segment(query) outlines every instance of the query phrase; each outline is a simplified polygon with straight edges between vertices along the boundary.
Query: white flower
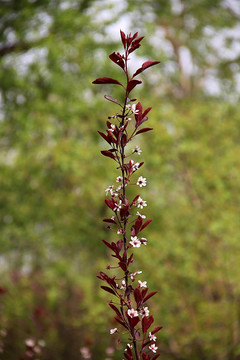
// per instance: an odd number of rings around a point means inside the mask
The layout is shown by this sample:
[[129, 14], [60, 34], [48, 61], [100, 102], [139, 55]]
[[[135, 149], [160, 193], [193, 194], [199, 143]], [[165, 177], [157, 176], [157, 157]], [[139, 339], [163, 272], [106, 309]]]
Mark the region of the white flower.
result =
[[127, 345], [127, 349], [126, 347], [125, 350], [126, 352], [128, 347], [129, 348], [131, 349], [133, 346], [132, 345], [128, 343]]
[[144, 206], [147, 206], [146, 200], [145, 202], [140, 196], [138, 199], [138, 208], [139, 206], [142, 210]]
[[139, 166], [140, 164], [137, 162], [138, 163], [134, 163], [132, 168], [134, 172], [135, 171], [139, 168]]
[[123, 230], [121, 228], [117, 230], [117, 234], [122, 234], [123, 232]]
[[150, 331], [149, 334], [149, 336], [150, 340], [155, 341], [156, 341], [157, 337], [153, 334], [152, 335]]
[[115, 128], [115, 125], [113, 124], [111, 124], [111, 128], [107, 130], [111, 131], [109, 132], [114, 132]]
[[144, 307], [144, 308], [140, 310], [140, 314], [142, 317], [147, 316], [149, 316], [149, 312], [148, 307]]
[[30, 338], [28, 339], [26, 339], [25, 342], [26, 346], [30, 347], [34, 347], [35, 345], [35, 340]]
[[140, 241], [137, 237], [138, 236], [131, 236], [131, 240], [133, 241], [130, 241], [130, 244], [134, 247], [140, 247], [141, 246], [141, 242]]
[[142, 151], [139, 146], [136, 146], [133, 150], [133, 152], [135, 152], [139, 155], [140, 155]]
[[121, 182], [123, 178], [120, 176], [119, 175], [116, 179], [116, 182]]
[[140, 176], [137, 181], [137, 185], [141, 186], [139, 187], [146, 186], [147, 182], [146, 183], [146, 178], [144, 178], [141, 176]]
[[134, 105], [127, 105], [125, 106], [135, 114], [138, 114], [139, 112], [139, 110], [136, 110], [136, 104], [132, 104]]
[[89, 349], [87, 347], [84, 347], [80, 348], [80, 350], [81, 354], [83, 358], [84, 359], [90, 359], [91, 357], [91, 355]]
[[142, 238], [140, 239], [141, 243], [142, 244], [147, 245], [147, 239], [146, 238]]
[[110, 333], [111, 335], [117, 332], [119, 330], [116, 328], [112, 328], [114, 329], [110, 329]]
[[141, 215], [138, 211], [136, 215], [142, 217], [140, 218], [145, 219], [147, 217], [145, 215]]
[[122, 202], [121, 199], [118, 204], [116, 202], [115, 205], [114, 211], [119, 211], [120, 210], [122, 205], [121, 206]]
[[109, 187], [105, 190], [107, 196], [108, 194], [109, 191], [112, 196], [114, 193], [113, 188], [114, 188], [112, 184], [111, 186], [107, 186]]
[[125, 290], [126, 289], [126, 285], [125, 280], [122, 280], [122, 286], [119, 288]]
[[127, 314], [130, 316], [128, 317], [134, 318], [132, 317], [137, 317], [138, 316], [138, 312], [132, 308], [133, 309], [128, 309]]
[[138, 282], [140, 285], [140, 287], [142, 287], [146, 288], [147, 286], [147, 281], [143, 281], [143, 282], [139, 280]]
[[134, 277], [137, 275], [142, 273], [142, 271], [137, 271], [135, 272], [130, 274], [131, 280], [134, 280]]
[[149, 345], [149, 349], [153, 351], [155, 353], [157, 352], [155, 351], [159, 348], [155, 346], [157, 345], [153, 344], [150, 346]]

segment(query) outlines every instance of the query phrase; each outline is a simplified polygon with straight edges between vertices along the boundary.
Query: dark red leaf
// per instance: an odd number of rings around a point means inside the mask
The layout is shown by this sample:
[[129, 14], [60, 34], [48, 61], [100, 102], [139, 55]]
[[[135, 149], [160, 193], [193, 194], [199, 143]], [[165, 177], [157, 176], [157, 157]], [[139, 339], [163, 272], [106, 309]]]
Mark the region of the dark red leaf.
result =
[[130, 355], [126, 353], [124, 353], [125, 358], [128, 360], [133, 360], [133, 357]]
[[115, 207], [115, 205], [113, 201], [111, 200], [105, 199], [105, 204], [110, 208], [113, 210]]
[[104, 78], [99, 78], [92, 82], [94, 84], [117, 84], [122, 86], [123, 88], [124, 86], [119, 81], [108, 77], [102, 77]]
[[133, 200], [130, 206], [134, 205], [137, 201], [140, 196], [140, 194], [138, 194]]
[[129, 49], [129, 53], [133, 52], [134, 51], [141, 46], [140, 41], [145, 37], [140, 37], [138, 38], [132, 42], [131, 48]]
[[141, 227], [140, 231], [141, 231], [149, 225], [150, 222], [151, 224], [152, 220], [153, 219], [148, 219]]
[[157, 291], [156, 291], [149, 293], [143, 300], [143, 302], [145, 302], [157, 293]]
[[110, 288], [105, 286], [101, 286], [101, 288], [107, 292], [108, 292], [116, 296], [115, 292]]
[[143, 118], [146, 117], [146, 116], [150, 111], [152, 108], [153, 107], [151, 107], [147, 108], [143, 113], [142, 116]]
[[142, 81], [136, 80], [131, 80], [128, 82], [127, 89], [127, 93], [129, 94], [136, 85], [137, 87], [137, 85], [142, 83]]
[[117, 53], [113, 52], [113, 53], [109, 55], [109, 58], [115, 63], [123, 69], [124, 69], [124, 61], [120, 53]]
[[118, 264], [121, 268], [123, 271], [127, 271], [127, 266], [125, 262], [121, 261], [119, 262], [118, 263]]
[[106, 135], [100, 131], [97, 132], [101, 135], [99, 136], [102, 136], [103, 137], [105, 141], [107, 141], [110, 145], [112, 141], [110, 140], [112, 140], [111, 137], [110, 137]]
[[121, 30], [120, 31], [122, 43], [125, 49], [126, 41], [126, 37], [125, 33]]
[[162, 329], [164, 327], [160, 326], [156, 326], [158, 327], [155, 327], [153, 331], [151, 331], [151, 333], [152, 335], [156, 333]]
[[137, 287], [136, 289], [135, 287], [134, 293], [134, 297], [137, 304], [137, 307], [139, 307], [139, 306], [142, 302], [142, 295], [141, 290]]
[[115, 316], [115, 320], [120, 324], [127, 329], [128, 329], [127, 325], [122, 321], [118, 318], [116, 317]]
[[153, 356], [155, 357], [152, 358], [152, 360], [156, 360], [160, 355], [161, 354], [157, 354]]
[[128, 261], [127, 265], [129, 266], [129, 264], [133, 262], [133, 252], [128, 259]]
[[139, 232], [140, 227], [142, 230], [141, 225], [142, 227], [142, 217], [139, 216], [135, 223], [135, 227], [134, 225], [135, 229], [135, 237]]
[[150, 356], [143, 352], [142, 355], [142, 359], [145, 360], [150, 360]]
[[102, 240], [103, 243], [112, 250], [113, 250], [112, 245], [106, 241], [104, 240]]
[[104, 222], [110, 223], [117, 224], [116, 221], [110, 218], [103, 219]]
[[142, 320], [142, 329], [143, 333], [146, 333], [153, 322], [154, 321], [153, 316], [148, 316], [150, 317], [144, 316]]
[[152, 130], [154, 129], [152, 128], [144, 128], [140, 129], [139, 131], [137, 131], [135, 135], [145, 132]]
[[109, 157], [113, 159], [115, 159], [115, 157], [113, 153], [111, 151], [107, 150], [103, 150], [102, 152], [101, 150], [102, 155]]
[[133, 318], [129, 318], [129, 322], [132, 329], [138, 324], [140, 320], [139, 317], [131, 317]]
[[109, 303], [109, 305], [115, 312], [119, 317], [120, 318], [122, 318], [122, 316], [120, 312], [116, 306], [111, 303]]
[[148, 68], [161, 62], [159, 61], [147, 61], [143, 63], [141, 67], [142, 68], [140, 68], [133, 74], [132, 78], [139, 74]]
[[109, 95], [104, 95], [104, 99], [105, 98], [110, 101], [115, 103], [121, 106], [121, 104], [117, 101], [119, 100], [117, 100], [111, 96]]

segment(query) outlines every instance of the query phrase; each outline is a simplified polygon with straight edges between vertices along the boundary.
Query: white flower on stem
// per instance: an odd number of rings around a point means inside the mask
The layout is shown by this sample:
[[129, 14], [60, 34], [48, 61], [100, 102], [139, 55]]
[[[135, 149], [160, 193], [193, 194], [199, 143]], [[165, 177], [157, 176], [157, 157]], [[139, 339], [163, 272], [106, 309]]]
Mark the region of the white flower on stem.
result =
[[144, 186], [146, 186], [147, 183], [146, 178], [141, 177], [143, 176], [140, 176], [137, 181], [137, 185], [141, 187]]
[[120, 210], [122, 205], [120, 204], [122, 204], [122, 200], [120, 200], [118, 204], [116, 203], [115, 202], [115, 206], [114, 210], [115, 212]]
[[140, 285], [140, 287], [146, 288], [147, 286], [147, 281], [143, 281], [143, 282], [139, 280], [138, 282]]
[[139, 110], [136, 110], [136, 104], [128, 105], [130, 104], [127, 105], [125, 106], [135, 114], [138, 114], [139, 112]]
[[135, 272], [130, 274], [131, 280], [134, 280], [134, 277], [137, 275], [142, 273], [142, 271], [137, 271]]
[[146, 217], [147, 216], [140, 214], [138, 211], [136, 215], [142, 217], [140, 218], [145, 219]]
[[116, 328], [112, 328], [114, 329], [110, 329], [110, 333], [111, 335], [117, 332], [119, 330]]
[[132, 349], [133, 346], [132, 345], [128, 343], [126, 346], [127, 346], [125, 349], [126, 352], [128, 347], [129, 348]]
[[155, 351], [159, 348], [155, 346], [157, 345], [153, 344], [149, 346], [149, 349], [153, 351], [155, 353], [157, 352]]
[[139, 155], [140, 155], [142, 151], [139, 146], [136, 146], [133, 150], [133, 152], [135, 152]]
[[147, 316], [149, 316], [149, 312], [148, 307], [145, 307], [140, 310], [140, 314], [142, 317]]
[[91, 358], [91, 354], [88, 348], [87, 347], [84, 347], [80, 348], [80, 350], [81, 354], [83, 358], [84, 359], [89, 359]]
[[138, 316], [138, 312], [136, 310], [135, 311], [133, 307], [132, 309], [128, 309], [127, 313], [129, 317], [134, 318], [132, 317], [137, 317]]
[[114, 189], [113, 191], [114, 186], [113, 185], [109, 186], [108, 187], [105, 191], [107, 196], [108, 195], [109, 191], [112, 196], [114, 193]]
[[114, 220], [115, 222], [115, 216], [113, 216], [112, 215], [111, 220]]
[[116, 179], [116, 182], [121, 182], [123, 178], [120, 176], [119, 175]]
[[122, 228], [121, 228], [117, 230], [117, 234], [123, 234], [123, 232]]
[[134, 247], [140, 247], [141, 246], [141, 242], [140, 241], [137, 237], [138, 236], [131, 236], [131, 239], [130, 244]]
[[114, 132], [115, 128], [115, 125], [113, 124], [111, 124], [111, 129], [109, 129], [109, 131]]
[[121, 285], [120, 289], [125, 290], [126, 290], [126, 285], [125, 280], [122, 280], [122, 287]]
[[141, 243], [141, 244], [146, 245], [147, 245], [147, 239], [146, 238], [142, 238], [140, 239]]
[[156, 341], [157, 337], [153, 334], [152, 335], [150, 331], [149, 333], [149, 337], [151, 341]]
[[132, 168], [134, 172], [138, 169], [140, 164], [139, 163], [138, 161], [136, 164], [135, 162], [133, 166], [132, 167]]
[[145, 202], [140, 196], [138, 199], [138, 208], [139, 206], [142, 210], [144, 206], [147, 206], [146, 200]]

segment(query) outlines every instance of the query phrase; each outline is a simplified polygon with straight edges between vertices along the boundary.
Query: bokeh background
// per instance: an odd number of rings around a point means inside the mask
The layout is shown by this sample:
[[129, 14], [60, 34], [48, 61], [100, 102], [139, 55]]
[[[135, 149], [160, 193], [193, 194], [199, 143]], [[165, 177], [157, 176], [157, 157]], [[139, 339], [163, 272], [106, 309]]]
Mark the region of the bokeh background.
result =
[[98, 271], [104, 269], [110, 260], [100, 239], [111, 240], [112, 233], [106, 231], [102, 219], [110, 214], [104, 204], [105, 188], [112, 184], [117, 174], [111, 159], [104, 158], [100, 153], [104, 146], [96, 130], [104, 130], [107, 116], [116, 113], [115, 105], [105, 100], [102, 95], [107, 94], [122, 99], [121, 89], [114, 86], [94, 86], [90, 83], [97, 77], [109, 76], [122, 80], [121, 70], [107, 58], [110, 53], [121, 49], [119, 30], [136, 32], [146, 37], [132, 59], [134, 69], [147, 60], [160, 60], [161, 64], [140, 75], [143, 83], [133, 94], [142, 102], [144, 107], [153, 106], [148, 124], [155, 130], [137, 139], [143, 151], [141, 158], [146, 163], [139, 174], [148, 178], [148, 187], [141, 192], [149, 205], [145, 214], [155, 219], [145, 232], [149, 240], [148, 251], [137, 251], [136, 268], [143, 270], [144, 278], [152, 290], [158, 290], [158, 294], [149, 302], [156, 321], [165, 328], [159, 334], [162, 360], [240, 360], [240, 192], [240, 110], [238, 105], [240, 85], [239, 65], [240, 57], [240, 2], [236, 0], [125, 0], [118, 1], [58, 0], [0, 0], [0, 268], [0, 356], [2, 360], [24, 359], [26, 339], [42, 340], [43, 354], [36, 357], [44, 360], [121, 359], [122, 354], [108, 330], [114, 326], [107, 304], [108, 295], [99, 289]]

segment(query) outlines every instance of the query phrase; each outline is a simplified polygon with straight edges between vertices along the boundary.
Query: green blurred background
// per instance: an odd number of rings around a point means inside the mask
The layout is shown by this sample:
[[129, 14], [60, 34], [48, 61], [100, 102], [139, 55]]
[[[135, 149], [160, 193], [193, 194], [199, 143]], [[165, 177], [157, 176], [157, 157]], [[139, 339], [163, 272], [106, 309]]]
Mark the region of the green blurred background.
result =
[[115, 327], [106, 302], [110, 297], [101, 290], [95, 275], [111, 261], [100, 239], [111, 240], [112, 233], [106, 231], [101, 219], [111, 214], [104, 204], [105, 188], [113, 183], [118, 174], [111, 159], [103, 158], [99, 152], [106, 147], [97, 133], [98, 129], [104, 131], [106, 118], [117, 111], [116, 106], [102, 98], [105, 93], [122, 99], [121, 89], [115, 86], [94, 86], [90, 83], [97, 77], [110, 76], [122, 80], [121, 70], [107, 58], [111, 52], [121, 50], [119, 30], [136, 32], [145, 37], [140, 48], [133, 57], [134, 69], [147, 60], [160, 60], [162, 64], [150, 69], [140, 76], [144, 84], [133, 92], [145, 107], [153, 106], [148, 126], [154, 126], [154, 131], [138, 138], [138, 143], [143, 151], [141, 158], [146, 163], [139, 174], [148, 177], [148, 187], [141, 192], [148, 205], [146, 215], [155, 219], [144, 235], [149, 239], [148, 251], [137, 251], [135, 267], [144, 271], [143, 276], [151, 290], [159, 290], [150, 305], [157, 323], [164, 327], [159, 336], [162, 359], [173, 360], [240, 360], [240, 230], [239, 225], [240, 189], [240, 110], [238, 105], [240, 85], [239, 67], [240, 53], [240, 2], [236, 0], [124, 0], [120, 1], [56, 0], [0, 0], [0, 9], [0, 294], [0, 357], [4, 360], [16, 360], [24, 356], [26, 339], [44, 340], [46, 344], [41, 359], [50, 360], [79, 360], [88, 357], [82, 348], [89, 348], [92, 360], [114, 359], [119, 360], [122, 356], [115, 343], [115, 338], [109, 335], [109, 328]]

